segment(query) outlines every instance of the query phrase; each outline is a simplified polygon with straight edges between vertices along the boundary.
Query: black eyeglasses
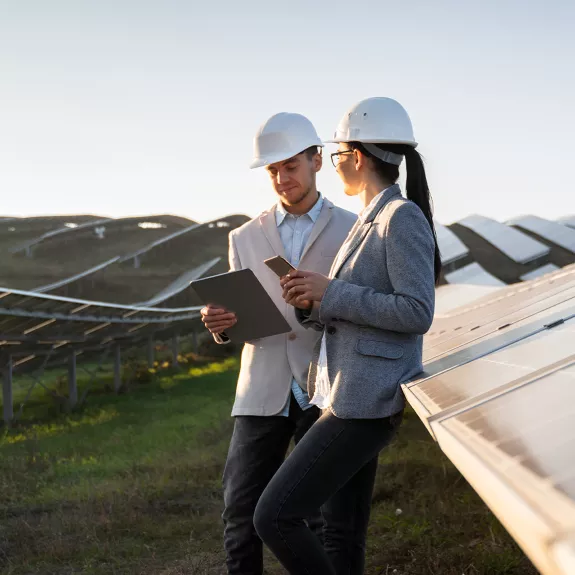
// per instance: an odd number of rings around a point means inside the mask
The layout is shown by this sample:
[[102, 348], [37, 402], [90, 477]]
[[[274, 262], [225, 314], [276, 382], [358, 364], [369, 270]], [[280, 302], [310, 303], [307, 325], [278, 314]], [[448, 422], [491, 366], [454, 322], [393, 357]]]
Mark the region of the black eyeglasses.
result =
[[345, 150], [343, 151], [336, 152], [329, 155], [331, 156], [331, 160], [334, 167], [337, 167], [340, 162], [340, 156], [342, 155], [349, 154], [353, 154], [355, 150]]

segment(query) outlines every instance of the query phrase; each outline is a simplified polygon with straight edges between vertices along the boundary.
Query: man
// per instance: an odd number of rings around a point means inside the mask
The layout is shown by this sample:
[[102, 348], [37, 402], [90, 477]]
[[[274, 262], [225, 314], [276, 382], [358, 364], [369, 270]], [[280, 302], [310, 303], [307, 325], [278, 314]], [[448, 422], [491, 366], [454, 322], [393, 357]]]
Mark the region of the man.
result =
[[[301, 266], [327, 275], [336, 254], [356, 219], [355, 215], [335, 206], [317, 192], [316, 175], [322, 167], [321, 142], [311, 122], [299, 114], [281, 113], [273, 116], [260, 127], [254, 142], [255, 156], [251, 168], [265, 167], [279, 200], [275, 206], [229, 234], [229, 257], [231, 271], [250, 267], [291, 326], [292, 332], [245, 343], [243, 350], [240, 371], [232, 414], [236, 418], [224, 473], [224, 546], [226, 551], [228, 571], [231, 575], [261, 575], [263, 571], [262, 543], [253, 527], [253, 514], [260, 495], [283, 461], [292, 436], [296, 444], [319, 416], [318, 407], [310, 405], [306, 391], [307, 374], [312, 352], [318, 338], [317, 331], [304, 329], [297, 321], [292, 307], [283, 300], [279, 279], [262, 261], [279, 254], [296, 267]], [[225, 331], [237, 321], [234, 314], [208, 305], [202, 311], [202, 319], [218, 343], [227, 343]], [[321, 533], [321, 516], [309, 518], [310, 527]]]

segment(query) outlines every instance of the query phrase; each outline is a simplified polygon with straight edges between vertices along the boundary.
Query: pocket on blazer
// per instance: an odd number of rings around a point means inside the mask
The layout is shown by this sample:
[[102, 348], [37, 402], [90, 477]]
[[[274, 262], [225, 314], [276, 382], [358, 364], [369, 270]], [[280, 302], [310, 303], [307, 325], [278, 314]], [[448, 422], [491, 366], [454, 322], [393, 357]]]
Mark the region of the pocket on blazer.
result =
[[400, 359], [404, 354], [404, 349], [403, 345], [394, 343], [372, 340], [358, 339], [356, 343], [356, 350], [359, 354], [367, 356], [384, 358], [387, 359]]

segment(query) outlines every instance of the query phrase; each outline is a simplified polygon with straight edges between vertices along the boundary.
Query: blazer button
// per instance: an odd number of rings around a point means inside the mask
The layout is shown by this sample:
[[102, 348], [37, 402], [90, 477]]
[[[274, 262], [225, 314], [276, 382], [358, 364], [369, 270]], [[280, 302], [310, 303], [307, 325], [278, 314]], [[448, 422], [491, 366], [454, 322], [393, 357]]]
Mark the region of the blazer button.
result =
[[335, 334], [337, 330], [336, 329], [334, 326], [329, 326], [327, 329], [327, 333], [331, 335]]
[[291, 341], [294, 341], [297, 337], [297, 335], [293, 332], [288, 335], [288, 339]]

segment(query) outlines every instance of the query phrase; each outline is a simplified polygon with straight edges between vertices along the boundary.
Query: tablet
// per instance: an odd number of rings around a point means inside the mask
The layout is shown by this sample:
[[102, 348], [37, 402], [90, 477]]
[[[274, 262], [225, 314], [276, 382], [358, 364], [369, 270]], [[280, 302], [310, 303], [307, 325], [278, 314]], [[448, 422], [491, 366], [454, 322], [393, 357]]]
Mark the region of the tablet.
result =
[[243, 269], [191, 281], [190, 285], [204, 305], [210, 304], [224, 308], [235, 313], [238, 320], [236, 324], [224, 332], [232, 342], [239, 343], [290, 332], [291, 327], [251, 269]]

